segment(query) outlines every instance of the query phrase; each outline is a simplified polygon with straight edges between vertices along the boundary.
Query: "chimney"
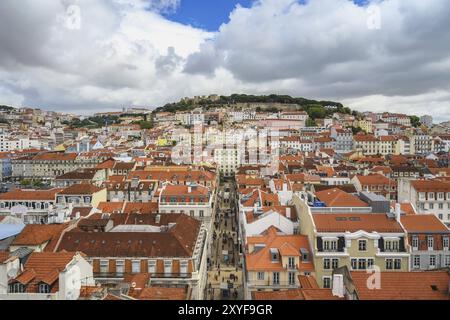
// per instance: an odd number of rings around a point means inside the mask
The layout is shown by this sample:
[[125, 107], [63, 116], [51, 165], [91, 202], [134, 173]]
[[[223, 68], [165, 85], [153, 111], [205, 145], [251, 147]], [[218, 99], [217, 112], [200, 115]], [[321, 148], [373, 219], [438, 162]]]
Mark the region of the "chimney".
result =
[[192, 193], [192, 186], [189, 185], [188, 188], [188, 192], [189, 194]]
[[335, 274], [333, 275], [332, 292], [333, 296], [336, 296], [342, 298], [344, 297], [344, 282], [343, 275], [341, 274]]
[[291, 209], [292, 208], [288, 207], [286, 209], [286, 217], [289, 219], [291, 219]]
[[400, 222], [401, 214], [401, 205], [398, 203], [396, 203], [395, 206], [395, 215], [397, 222]]
[[287, 183], [283, 183], [283, 191], [287, 191], [288, 190]]
[[160, 218], [161, 218], [160, 214], [157, 214], [155, 218], [155, 223], [158, 224], [160, 223]]

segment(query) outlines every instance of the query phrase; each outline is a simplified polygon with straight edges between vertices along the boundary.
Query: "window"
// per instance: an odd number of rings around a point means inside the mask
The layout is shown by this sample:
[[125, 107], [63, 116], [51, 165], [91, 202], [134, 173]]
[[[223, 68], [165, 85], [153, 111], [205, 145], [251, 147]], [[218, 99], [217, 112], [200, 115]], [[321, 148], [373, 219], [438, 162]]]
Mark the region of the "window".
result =
[[295, 285], [295, 277], [296, 273], [294, 272], [289, 272], [288, 277], [289, 286], [290, 285]]
[[200, 217], [204, 217], [204, 210], [200, 210], [199, 213]]
[[448, 256], [445, 256], [445, 267], [450, 267], [450, 255], [446, 255]]
[[367, 241], [365, 240], [359, 240], [358, 243], [358, 247], [359, 251], [366, 251], [367, 249]]
[[394, 269], [399, 270], [401, 269], [401, 259], [394, 259]]
[[141, 271], [141, 264], [140, 260], [133, 260], [132, 263], [132, 273], [140, 273]]
[[412, 246], [414, 250], [417, 250], [419, 245], [419, 241], [418, 236], [412, 236]]
[[448, 250], [449, 248], [449, 237], [443, 237], [443, 246], [444, 250]]
[[103, 273], [108, 273], [109, 269], [109, 261], [107, 260], [100, 260], [100, 272]]
[[170, 260], [165, 260], [164, 263], [164, 273], [167, 274], [171, 274], [172, 272], [172, 261]]
[[292, 269], [293, 268], [295, 268], [295, 258], [293, 257], [289, 257], [288, 260], [288, 267]]
[[42, 283], [40, 285], [39, 283], [38, 292], [41, 293], [50, 293], [50, 286], [48, 284]]
[[439, 203], [438, 206], [438, 208], [442, 210], [444, 205], [443, 203]]
[[428, 250], [433, 250], [434, 248], [434, 237], [432, 236], [428, 236], [427, 241], [428, 246]]
[[324, 250], [327, 251], [337, 251], [337, 241], [324, 241]]
[[397, 241], [388, 240], [390, 241], [385, 241], [385, 251], [392, 252], [397, 252], [399, 248], [399, 242]]
[[367, 260], [367, 268], [369, 269], [373, 267], [374, 263], [374, 259], [370, 258], [368, 259]]
[[279, 272], [273, 272], [273, 284], [278, 285], [279, 283]]
[[323, 260], [323, 267], [325, 270], [329, 270], [330, 268], [330, 259], [326, 258]]
[[9, 292], [12, 293], [24, 293], [25, 291], [25, 286], [22, 284], [17, 282], [9, 285]]
[[363, 270], [367, 269], [366, 268], [366, 259], [359, 259], [358, 262], [358, 269]]
[[332, 259], [332, 269], [337, 269], [339, 264], [339, 259]]
[[434, 204], [432, 203], [429, 204], [429, 209], [434, 209]]
[[386, 259], [386, 269], [388, 270], [392, 270], [393, 268], [393, 260], [391, 259]]
[[148, 263], [148, 273], [152, 275], [156, 274], [156, 260], [149, 260]]
[[271, 259], [273, 262], [277, 262], [279, 259], [278, 253], [278, 249], [274, 248], [271, 248], [270, 251], [271, 255]]
[[194, 217], [194, 212], [195, 214], [194, 210], [190, 210], [190, 216], [193, 217]]
[[415, 255], [413, 259], [413, 268], [417, 269], [420, 268], [420, 257], [419, 255]]
[[331, 278], [329, 277], [323, 277], [323, 287], [326, 288], [331, 288]]
[[264, 280], [265, 278], [265, 272], [258, 272], [257, 275], [257, 280]]
[[352, 270], [357, 270], [358, 264], [357, 259], [351, 259], [351, 266]]
[[123, 260], [116, 260], [116, 274], [118, 275], [122, 275], [124, 273], [124, 269], [125, 261]]
[[429, 264], [430, 268], [434, 268], [436, 265], [436, 256], [434, 255], [430, 255], [429, 260]]
[[184, 260], [180, 261], [180, 273], [182, 276], [187, 275], [188, 271], [188, 262], [187, 260]]

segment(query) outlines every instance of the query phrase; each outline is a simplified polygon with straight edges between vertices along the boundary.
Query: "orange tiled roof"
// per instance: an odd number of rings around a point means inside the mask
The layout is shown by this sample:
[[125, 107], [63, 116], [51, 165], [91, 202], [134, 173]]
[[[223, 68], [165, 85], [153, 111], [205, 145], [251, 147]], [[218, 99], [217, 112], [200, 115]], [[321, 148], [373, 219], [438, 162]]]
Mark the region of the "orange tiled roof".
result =
[[137, 297], [137, 299], [142, 300], [187, 300], [187, 293], [185, 288], [181, 288], [159, 287], [150, 287], [142, 289], [140, 293]]
[[416, 232], [450, 232], [450, 230], [433, 214], [417, 214], [415, 215], [411, 215], [401, 216], [401, 220], [400, 220], [402, 224], [409, 233]]
[[[309, 244], [308, 237], [304, 235], [278, 235], [275, 229], [272, 229], [265, 235], [256, 236], [252, 237], [248, 237], [248, 243], [261, 244], [265, 244], [264, 248], [246, 255], [246, 262], [247, 270], [251, 271], [268, 270], [283, 270], [284, 266], [283, 266], [280, 257], [279, 262], [272, 262], [271, 258], [270, 249], [275, 248], [279, 250], [281, 255], [285, 254], [291, 257], [294, 253], [298, 256], [301, 248], [309, 250]], [[312, 262], [300, 262], [298, 266], [299, 270], [309, 272], [314, 271], [314, 266]]]
[[30, 246], [39, 245], [52, 240], [58, 238], [62, 231], [67, 228], [67, 224], [54, 224], [50, 225], [26, 225], [19, 235], [16, 237], [12, 243], [12, 245], [17, 246], [21, 245], [24, 246]]
[[332, 289], [324, 289], [315, 288], [311, 289], [294, 289], [282, 291], [256, 291], [252, 292], [252, 296], [253, 300], [342, 300], [344, 299], [332, 295]]
[[355, 285], [359, 299], [364, 300], [450, 300], [449, 290], [450, 276], [447, 271], [434, 271], [412, 272], [382, 272], [380, 277], [381, 283], [381, 288], [377, 290], [372, 290], [367, 287], [368, 278], [372, 275], [365, 272], [357, 271], [359, 272], [351, 272], [351, 276]]
[[357, 197], [342, 190], [337, 188], [330, 189], [321, 191], [315, 193], [316, 197], [322, 202], [323, 202], [329, 207], [368, 207], [369, 205], [365, 202], [361, 200]]
[[392, 180], [380, 174], [373, 174], [365, 176], [360, 175], [356, 176], [362, 185], [388, 185], [391, 181], [391, 185], [396, 183]]
[[449, 192], [450, 190], [450, 183], [446, 183], [441, 181], [433, 180], [416, 180], [411, 182], [411, 184], [417, 192]]
[[394, 219], [390, 219], [383, 213], [374, 213], [360, 214], [350, 213], [346, 214], [342, 213], [337, 214], [331, 213], [319, 214], [321, 213], [313, 214], [313, 219], [318, 232], [356, 232], [360, 230], [368, 232], [384, 232], [403, 233], [404, 231], [398, 222]]
[[66, 195], [91, 195], [100, 191], [104, 189], [105, 188], [98, 187], [94, 185], [85, 183], [81, 183], [83, 184], [75, 184], [71, 186], [64, 189], [60, 192], [57, 194]]
[[25, 200], [32, 201], [39, 200], [44, 201], [48, 201], [55, 200], [56, 194], [62, 191], [64, 189], [58, 188], [48, 190], [27, 190], [17, 189], [6, 193], [0, 194], [0, 200], [19, 200], [23, 201]]

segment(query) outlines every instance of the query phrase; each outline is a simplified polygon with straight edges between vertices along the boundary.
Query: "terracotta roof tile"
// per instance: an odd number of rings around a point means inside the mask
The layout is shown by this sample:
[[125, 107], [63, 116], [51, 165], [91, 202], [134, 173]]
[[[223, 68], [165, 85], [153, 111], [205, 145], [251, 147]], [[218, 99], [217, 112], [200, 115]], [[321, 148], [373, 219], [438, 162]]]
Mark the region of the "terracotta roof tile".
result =
[[356, 287], [359, 299], [364, 300], [450, 300], [449, 290], [450, 276], [447, 271], [425, 271], [423, 272], [382, 272], [380, 277], [381, 283], [381, 288], [377, 290], [372, 290], [367, 287], [368, 278], [372, 275], [365, 272], [351, 272], [351, 276]]
[[320, 213], [313, 214], [313, 219], [318, 232], [346, 232], [344, 231], [355, 232], [362, 230], [368, 232], [384, 232], [388, 233], [390, 232], [397, 233], [395, 232], [403, 233], [403, 230], [399, 223], [394, 219], [390, 219], [383, 213], [372, 213], [360, 214], [350, 213], [346, 214], [342, 213], [337, 214], [329, 213], [320, 214]]
[[322, 202], [323, 202], [329, 207], [368, 207], [369, 205], [365, 202], [361, 200], [357, 197], [342, 190], [337, 188], [330, 189], [321, 191], [315, 193], [316, 197]]
[[91, 184], [83, 183], [79, 184], [75, 184], [71, 186], [66, 188], [57, 194], [66, 195], [91, 195], [100, 191], [104, 189], [105, 188], [98, 187]]
[[401, 216], [401, 222], [404, 227], [409, 233], [424, 232], [450, 232], [450, 230], [433, 214], [418, 214], [412, 215]]
[[49, 225], [26, 225], [19, 235], [15, 238], [11, 245], [16, 246], [29, 246], [40, 245], [46, 242], [49, 242], [58, 238], [63, 230], [67, 228], [68, 224], [53, 224]]
[[53, 200], [54, 201], [57, 193], [62, 191], [64, 189], [58, 188], [48, 190], [25, 190], [17, 189], [6, 193], [0, 194], [0, 200], [20, 200], [22, 201], [27, 200], [31, 201], [36, 200], [45, 200], [49, 201]]

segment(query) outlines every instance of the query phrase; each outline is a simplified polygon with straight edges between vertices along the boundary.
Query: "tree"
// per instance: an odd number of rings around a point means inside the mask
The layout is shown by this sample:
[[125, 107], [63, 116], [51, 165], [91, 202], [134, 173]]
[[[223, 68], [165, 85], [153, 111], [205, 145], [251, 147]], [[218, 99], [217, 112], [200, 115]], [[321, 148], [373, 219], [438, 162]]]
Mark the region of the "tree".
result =
[[326, 117], [326, 113], [325, 109], [321, 106], [313, 106], [309, 108], [308, 113], [310, 118], [314, 120], [318, 119], [322, 119]]
[[309, 118], [308, 118], [306, 122], [306, 126], [309, 127], [316, 127], [317, 125], [315, 121], [313, 119]]
[[416, 116], [410, 116], [411, 125], [416, 128], [421, 126], [420, 118]]

